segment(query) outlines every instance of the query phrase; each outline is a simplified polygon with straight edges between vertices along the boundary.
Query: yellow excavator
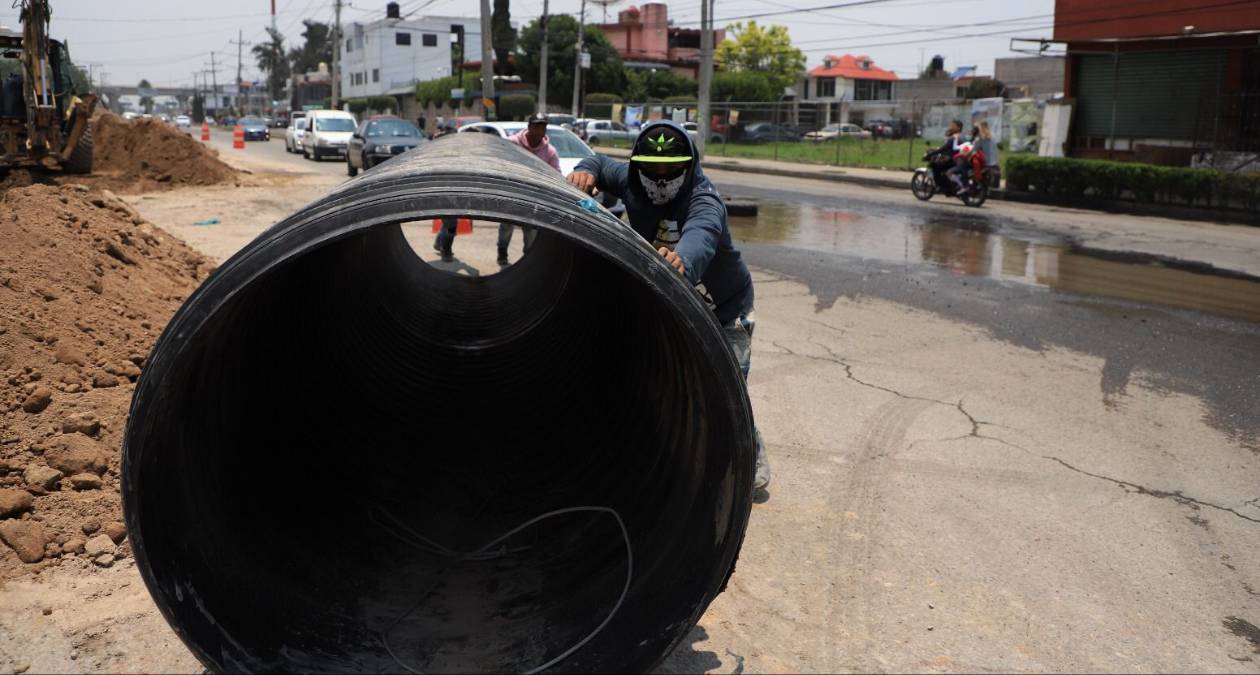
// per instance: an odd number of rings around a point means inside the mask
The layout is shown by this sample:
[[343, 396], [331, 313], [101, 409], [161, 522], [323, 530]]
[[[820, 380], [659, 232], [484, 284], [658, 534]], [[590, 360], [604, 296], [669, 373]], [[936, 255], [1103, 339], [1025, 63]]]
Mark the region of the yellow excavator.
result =
[[18, 34], [0, 28], [0, 58], [20, 61], [20, 69], [0, 79], [0, 170], [18, 167], [41, 168], [81, 174], [91, 173], [93, 151], [90, 118], [97, 101], [95, 95], [76, 91], [71, 74], [72, 66], [66, 46], [49, 37], [50, 11], [48, 0], [19, 0], [22, 33]]

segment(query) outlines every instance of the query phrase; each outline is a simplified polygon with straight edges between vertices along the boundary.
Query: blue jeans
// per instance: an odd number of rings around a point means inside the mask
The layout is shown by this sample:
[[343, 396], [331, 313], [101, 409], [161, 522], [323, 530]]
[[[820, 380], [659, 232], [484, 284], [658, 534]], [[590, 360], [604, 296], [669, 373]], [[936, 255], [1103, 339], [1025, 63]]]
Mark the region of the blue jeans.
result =
[[[507, 252], [512, 237], [514, 225], [502, 223], [499, 226], [497, 248], [500, 255], [506, 256]], [[524, 252], [528, 252], [533, 243], [537, 233], [535, 228], [527, 226], [521, 226], [524, 233]]]
[[448, 254], [452, 254], [452, 245], [456, 235], [458, 220], [456, 217], [442, 217], [442, 226], [435, 240], [435, 248], [437, 248], [443, 253]]
[[[756, 322], [754, 311], [750, 309], [747, 313], [742, 314], [722, 328], [724, 337], [735, 356], [743, 377], [746, 381], [750, 370], [751, 356], [751, 341]], [[767, 484], [769, 480], [769, 471], [765, 448], [760, 432], [754, 424], [754, 429], [756, 444], [758, 475], [764, 470], [764, 479]]]

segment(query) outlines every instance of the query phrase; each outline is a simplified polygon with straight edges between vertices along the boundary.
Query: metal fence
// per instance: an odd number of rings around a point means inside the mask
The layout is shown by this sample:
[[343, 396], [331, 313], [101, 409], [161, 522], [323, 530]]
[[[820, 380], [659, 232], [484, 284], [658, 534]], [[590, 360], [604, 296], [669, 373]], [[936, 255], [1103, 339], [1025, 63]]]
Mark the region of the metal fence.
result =
[[[916, 99], [880, 101], [742, 103], [722, 102], [712, 103], [710, 131], [706, 152], [711, 157], [729, 157], [904, 170], [918, 167], [927, 145], [940, 145], [950, 120], [959, 119], [970, 129], [973, 102], [955, 99]], [[593, 119], [609, 119], [624, 126], [627, 133], [594, 139], [594, 143], [628, 147], [630, 132], [640, 123], [657, 119], [671, 119], [694, 129], [698, 110], [692, 101], [633, 103], [586, 103], [586, 116]], [[1042, 104], [1031, 100], [1006, 102], [1001, 114], [989, 122], [1004, 149], [1035, 151]]]

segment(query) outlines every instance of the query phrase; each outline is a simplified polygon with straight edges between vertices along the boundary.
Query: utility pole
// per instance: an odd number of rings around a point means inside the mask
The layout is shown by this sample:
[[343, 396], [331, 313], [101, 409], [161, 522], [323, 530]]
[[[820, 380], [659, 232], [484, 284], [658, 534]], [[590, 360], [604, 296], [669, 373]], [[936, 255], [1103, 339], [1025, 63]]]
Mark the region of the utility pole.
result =
[[339, 109], [340, 99], [340, 81], [341, 77], [340, 68], [340, 45], [341, 39], [340, 20], [342, 0], [335, 0], [334, 5], [333, 48], [331, 103], [332, 109]]
[[487, 120], [492, 121], [497, 118], [493, 105], [495, 97], [494, 75], [492, 49], [492, 14], [490, 0], [481, 0], [481, 34], [480, 38], [482, 62], [481, 67], [483, 107], [485, 107]]
[[243, 112], [241, 104], [241, 94], [243, 86], [242, 75], [242, 52], [243, 46], [253, 44], [243, 40], [243, 30], [238, 29], [238, 39], [235, 41], [229, 41], [230, 44], [235, 44], [238, 48], [238, 59], [236, 79], [237, 89], [234, 104], [238, 111]]
[[213, 50], [211, 54], [210, 72], [212, 80], [212, 94], [214, 98], [213, 104], [214, 102], [213, 108], [217, 113], [219, 109], [219, 92], [217, 82], [217, 71], [216, 56]]
[[704, 155], [706, 144], [710, 135], [709, 130], [711, 118], [710, 93], [710, 86], [713, 70], [713, 13], [712, 0], [701, 0], [701, 61], [698, 76], [698, 112], [696, 145], [701, 156]]
[[276, 4], [275, 0], [271, 0], [270, 6], [271, 12], [271, 29], [272, 33], [278, 33], [277, 25], [276, 8]]
[[580, 107], [580, 97], [582, 74], [582, 58], [584, 51], [584, 28], [585, 8], [586, 0], [582, 0], [579, 22], [579, 27], [576, 44], [576, 53], [573, 98], [571, 114], [575, 117], [579, 117]]
[[539, 85], [539, 111], [546, 115], [547, 109], [547, 90], [548, 68], [548, 24], [549, 20], [548, 13], [548, 0], [543, 0], [543, 11], [541, 21], [541, 47]]

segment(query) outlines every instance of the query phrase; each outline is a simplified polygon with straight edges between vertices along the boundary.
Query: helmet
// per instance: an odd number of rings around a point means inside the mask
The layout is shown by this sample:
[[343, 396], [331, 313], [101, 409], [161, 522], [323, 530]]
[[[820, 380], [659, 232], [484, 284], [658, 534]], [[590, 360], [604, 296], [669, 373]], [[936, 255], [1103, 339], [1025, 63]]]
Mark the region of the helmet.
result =
[[967, 142], [960, 145], [958, 151], [961, 155], [965, 156], [969, 156], [973, 151], [974, 147], [972, 143]]

